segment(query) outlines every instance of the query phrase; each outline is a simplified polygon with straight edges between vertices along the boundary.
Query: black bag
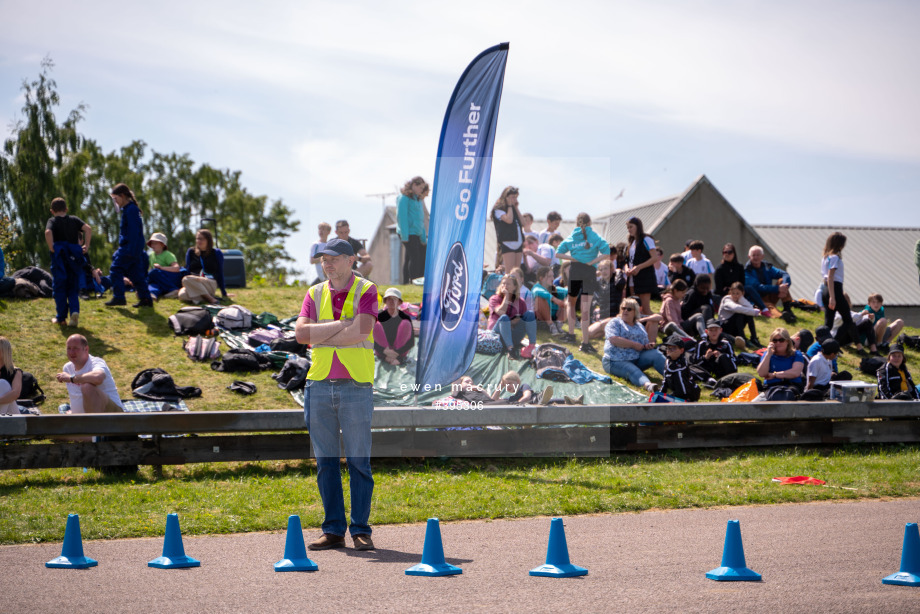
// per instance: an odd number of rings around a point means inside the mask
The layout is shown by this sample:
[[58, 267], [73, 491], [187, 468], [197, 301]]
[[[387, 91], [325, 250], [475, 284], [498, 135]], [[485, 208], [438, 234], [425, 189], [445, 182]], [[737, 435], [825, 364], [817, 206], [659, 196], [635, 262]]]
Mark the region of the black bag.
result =
[[307, 374], [311, 365], [310, 361], [306, 358], [302, 357], [289, 359], [278, 373], [272, 374], [272, 378], [276, 380], [279, 388], [290, 391], [301, 389], [304, 387]]
[[914, 350], [920, 350], [920, 336], [911, 336], [903, 333], [897, 338], [897, 342], [903, 346], [910, 348]]
[[282, 337], [274, 340], [269, 343], [272, 352], [278, 352], [291, 353], [300, 356], [306, 356], [307, 346], [296, 341], [293, 335], [289, 336], [286, 334]]
[[860, 371], [864, 374], [873, 376], [877, 375], [878, 370], [884, 366], [887, 362], [885, 358], [880, 356], [869, 356], [861, 359], [859, 367]]
[[45, 395], [37, 380], [33, 374], [22, 370], [22, 379], [20, 395], [17, 401], [20, 404], [30, 406], [39, 405], [45, 401]]
[[214, 328], [213, 320], [209, 311], [202, 307], [196, 306], [182, 307], [178, 312], [168, 318], [169, 324], [176, 335], [195, 335], [204, 334]]
[[159, 368], [151, 368], [139, 372], [134, 378], [131, 385], [132, 393], [135, 397], [147, 400], [176, 402], [181, 399], [200, 397], [202, 393], [201, 389], [193, 386], [177, 386], [170, 375], [165, 371]]
[[766, 401], [793, 401], [797, 400], [798, 396], [796, 389], [790, 386], [780, 385], [767, 388], [765, 392]]
[[561, 382], [571, 381], [562, 368], [566, 359], [570, 353], [566, 347], [557, 344], [549, 343], [545, 343], [538, 346], [534, 351], [531, 360], [536, 371], [536, 377]]
[[224, 372], [248, 372], [259, 371], [271, 367], [271, 361], [268, 357], [256, 353], [250, 349], [244, 348], [234, 348], [229, 350], [225, 353], [220, 361], [215, 361], [210, 364], [213, 370]]
[[236, 380], [230, 384], [227, 388], [232, 391], [246, 396], [254, 394], [257, 392], [257, 386], [251, 382]]
[[49, 298], [53, 295], [52, 287], [53, 279], [52, 275], [48, 272], [38, 267], [32, 266], [28, 266], [13, 273], [12, 277], [18, 279], [24, 279], [30, 282], [39, 288], [42, 297]]

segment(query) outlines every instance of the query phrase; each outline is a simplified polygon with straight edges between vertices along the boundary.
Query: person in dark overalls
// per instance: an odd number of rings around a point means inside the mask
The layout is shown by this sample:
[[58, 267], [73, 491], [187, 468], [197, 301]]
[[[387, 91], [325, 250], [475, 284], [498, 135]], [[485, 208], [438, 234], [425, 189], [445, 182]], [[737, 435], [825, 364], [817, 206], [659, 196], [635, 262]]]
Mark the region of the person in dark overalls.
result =
[[118, 183], [111, 192], [113, 200], [120, 210], [122, 216], [121, 220], [118, 247], [113, 257], [109, 276], [114, 297], [104, 305], [109, 306], [121, 306], [126, 305], [124, 277], [128, 278], [134, 286], [139, 300], [133, 307], [152, 307], [153, 303], [146, 280], [148, 260], [145, 250], [145, 239], [143, 221], [133, 192], [123, 183]]
[[[66, 201], [62, 198], [55, 198], [51, 204], [52, 217], [46, 223], [45, 237], [51, 256], [51, 265], [53, 281], [53, 295], [56, 307], [56, 315], [51, 321], [62, 326], [66, 324], [69, 313], [72, 326], [78, 326], [80, 279], [86, 259], [85, 255], [88, 250], [92, 235], [91, 227], [78, 217], [68, 215]], [[80, 239], [81, 233], [83, 240], [81, 245]]]

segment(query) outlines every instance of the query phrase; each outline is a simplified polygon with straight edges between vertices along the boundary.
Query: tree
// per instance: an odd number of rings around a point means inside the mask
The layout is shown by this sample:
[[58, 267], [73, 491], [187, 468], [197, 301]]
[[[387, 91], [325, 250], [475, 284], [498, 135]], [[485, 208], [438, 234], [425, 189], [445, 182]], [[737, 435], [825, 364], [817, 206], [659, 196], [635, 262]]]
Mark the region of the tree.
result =
[[52, 60], [47, 56], [41, 63], [42, 70], [37, 80], [30, 82], [24, 80], [22, 85], [25, 101], [22, 111], [25, 117], [13, 125], [13, 137], [6, 140], [0, 153], [0, 211], [8, 215], [19, 231], [10, 251], [14, 254], [12, 265], [17, 268], [38, 262], [46, 267], [51, 261], [44, 239], [44, 229], [52, 199], [67, 193], [61, 181], [63, 176], [71, 196], [68, 205], [79, 203], [82, 192], [74, 175], [79, 173], [80, 161], [79, 157], [84, 141], [77, 131], [77, 126], [87, 107], [82, 103], [70, 112], [64, 122], [59, 125], [54, 114], [54, 108], [60, 104], [56, 83], [50, 76], [53, 66]]

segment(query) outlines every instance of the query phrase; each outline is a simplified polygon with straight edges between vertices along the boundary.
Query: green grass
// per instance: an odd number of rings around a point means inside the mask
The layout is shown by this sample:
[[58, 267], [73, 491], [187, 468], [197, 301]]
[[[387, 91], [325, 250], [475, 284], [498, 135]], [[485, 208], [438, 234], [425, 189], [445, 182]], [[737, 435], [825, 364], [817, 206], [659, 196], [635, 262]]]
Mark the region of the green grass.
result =
[[[374, 463], [375, 491], [371, 522], [377, 524], [421, 522], [432, 516], [444, 520], [485, 519], [722, 506], [920, 495], [920, 446], [894, 445], [807, 449], [799, 448], [645, 453], [601, 459], [457, 459], [406, 461], [378, 461]], [[184, 534], [202, 534], [284, 530], [289, 514], [300, 514], [305, 527], [318, 527], [322, 519], [322, 508], [315, 484], [315, 468], [310, 460], [287, 463], [229, 463], [165, 467], [160, 478], [148, 466], [132, 477], [107, 477], [95, 470], [65, 469], [0, 472], [0, 544], [61, 541], [67, 513], [80, 513], [83, 538], [89, 539], [161, 536], [167, 513], [179, 513]], [[770, 481], [775, 476], [812, 475], [840, 488], [812, 486], [783, 486]]]

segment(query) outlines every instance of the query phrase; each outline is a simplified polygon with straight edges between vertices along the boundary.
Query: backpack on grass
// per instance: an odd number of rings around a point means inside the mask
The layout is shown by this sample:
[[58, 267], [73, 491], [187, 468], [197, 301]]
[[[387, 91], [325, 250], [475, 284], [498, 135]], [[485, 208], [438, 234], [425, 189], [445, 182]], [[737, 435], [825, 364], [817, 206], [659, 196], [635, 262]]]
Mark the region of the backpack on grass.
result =
[[169, 317], [168, 320], [170, 326], [176, 335], [203, 335], [215, 327], [209, 311], [202, 307], [196, 306], [182, 307], [177, 313]]
[[557, 344], [549, 343], [545, 343], [538, 346], [534, 351], [531, 359], [536, 371], [536, 377], [555, 381], [564, 382], [571, 381], [570, 377], [567, 375], [563, 367], [567, 358], [570, 354], [569, 350], [565, 347]]
[[184, 347], [188, 358], [197, 362], [215, 360], [221, 358], [220, 343], [219, 337], [203, 337], [199, 335], [188, 338]]
[[229, 330], [241, 330], [251, 328], [254, 314], [244, 307], [234, 304], [219, 311], [215, 318], [216, 325]]
[[22, 370], [22, 381], [20, 395], [17, 403], [28, 407], [31, 406], [39, 405], [45, 401], [45, 395], [37, 380], [33, 374]]
[[266, 356], [259, 354], [248, 348], [232, 348], [225, 353], [221, 360], [212, 362], [210, 367], [214, 370], [224, 372], [250, 372], [259, 371], [269, 368], [272, 364], [271, 360]]

